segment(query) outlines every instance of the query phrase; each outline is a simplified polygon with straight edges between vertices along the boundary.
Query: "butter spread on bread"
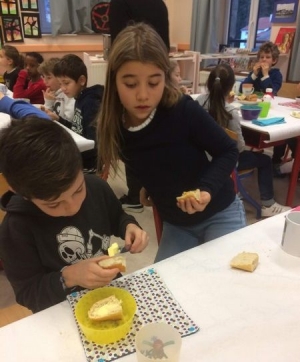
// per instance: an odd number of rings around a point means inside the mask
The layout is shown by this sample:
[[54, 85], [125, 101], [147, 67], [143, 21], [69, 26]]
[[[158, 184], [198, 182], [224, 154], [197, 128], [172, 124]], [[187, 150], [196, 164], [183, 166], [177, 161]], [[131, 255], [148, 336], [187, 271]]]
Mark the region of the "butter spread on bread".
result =
[[119, 269], [120, 272], [125, 272], [126, 270], [126, 260], [123, 256], [119, 255], [117, 256], [115, 256], [103, 259], [98, 262], [98, 265], [105, 269], [112, 269], [116, 268]]
[[177, 201], [182, 200], [189, 199], [187, 198], [193, 197], [197, 200], [200, 201], [200, 189], [195, 189], [197, 190], [194, 190], [183, 192], [181, 196], [177, 197], [176, 196]]
[[116, 298], [114, 294], [104, 299], [98, 301], [94, 303], [90, 309], [89, 308], [88, 315], [89, 319], [93, 320], [94, 321], [100, 321], [119, 320], [123, 318], [123, 316], [122, 301]]
[[108, 249], [108, 254], [110, 257], [114, 256], [119, 253], [119, 246], [115, 241]]
[[256, 253], [242, 252], [234, 257], [231, 261], [230, 266], [233, 268], [235, 268], [251, 272], [253, 272], [256, 268], [258, 264], [259, 258], [258, 254]]

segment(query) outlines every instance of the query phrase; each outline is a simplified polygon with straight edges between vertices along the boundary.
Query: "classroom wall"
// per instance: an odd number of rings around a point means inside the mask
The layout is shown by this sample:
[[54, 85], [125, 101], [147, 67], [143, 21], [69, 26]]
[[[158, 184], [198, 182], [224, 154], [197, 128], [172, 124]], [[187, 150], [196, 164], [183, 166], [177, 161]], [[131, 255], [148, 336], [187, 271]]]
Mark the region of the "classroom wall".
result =
[[[102, 35], [98, 34], [92, 35], [62, 35], [54, 37], [50, 35], [44, 36], [40, 39], [25, 39], [24, 43], [10, 43], [16, 46], [21, 52], [34, 51], [41, 52], [43, 56], [47, 59], [54, 56], [59, 57], [67, 53], [73, 53], [82, 57], [83, 50], [93, 55], [100, 53], [103, 49]], [[164, 0], [168, 8], [170, 29], [170, 43], [178, 46], [179, 50], [184, 50], [189, 49], [191, 30], [191, 23], [193, 0]], [[274, 24], [271, 33], [271, 40], [275, 39], [279, 28], [282, 26], [295, 26], [298, 24]], [[220, 30], [219, 41], [220, 43], [224, 43], [224, 39], [221, 38], [225, 35]], [[299, 5], [298, 14], [298, 20], [299, 18], [300, 6]], [[225, 1], [223, 2], [219, 5], [225, 4]], [[221, 9], [219, 13], [224, 13]], [[0, 74], [4, 73], [0, 69]]]

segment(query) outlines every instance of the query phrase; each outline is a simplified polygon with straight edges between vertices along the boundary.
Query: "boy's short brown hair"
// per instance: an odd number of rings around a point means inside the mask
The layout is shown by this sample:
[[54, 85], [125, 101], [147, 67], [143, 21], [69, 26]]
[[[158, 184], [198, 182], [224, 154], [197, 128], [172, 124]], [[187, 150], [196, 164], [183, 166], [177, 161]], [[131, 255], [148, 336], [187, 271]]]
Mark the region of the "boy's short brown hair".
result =
[[275, 65], [278, 60], [280, 53], [279, 49], [278, 49], [277, 45], [272, 42], [268, 41], [270, 42], [266, 42], [261, 45], [258, 51], [257, 57], [259, 58], [260, 54], [263, 53], [270, 53], [272, 54], [272, 58], [275, 63], [274, 63]]
[[68, 77], [76, 82], [78, 81], [81, 76], [85, 76], [87, 82], [87, 68], [85, 64], [81, 58], [74, 54], [68, 54], [64, 56], [63, 56], [57, 64], [55, 64], [53, 71], [54, 76], [59, 77]]
[[38, 72], [43, 75], [49, 75], [53, 74], [53, 70], [56, 63], [57, 64], [59, 62], [60, 58], [51, 58], [49, 59], [44, 61], [39, 65]]
[[80, 170], [82, 170], [82, 164], [81, 155], [78, 148], [71, 135], [61, 126], [52, 121], [43, 119], [35, 116], [30, 116], [25, 119], [13, 120], [9, 126], [1, 130], [0, 137], [0, 168], [9, 185], [15, 192], [28, 199], [36, 198], [43, 200], [53, 200], [57, 198], [73, 184]]

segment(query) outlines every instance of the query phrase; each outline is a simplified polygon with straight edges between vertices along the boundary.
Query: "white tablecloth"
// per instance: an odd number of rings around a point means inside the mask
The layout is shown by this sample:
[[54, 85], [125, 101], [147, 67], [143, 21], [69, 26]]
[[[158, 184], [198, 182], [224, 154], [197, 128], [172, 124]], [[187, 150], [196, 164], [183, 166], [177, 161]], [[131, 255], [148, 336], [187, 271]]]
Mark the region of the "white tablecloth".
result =
[[300, 119], [291, 116], [291, 111], [295, 110], [299, 111], [299, 109], [281, 105], [277, 103], [292, 102], [295, 100], [281, 97], [275, 97], [272, 101], [270, 110], [267, 118], [276, 117], [284, 117], [286, 123], [274, 125], [266, 126], [263, 127], [255, 125], [250, 121], [241, 121], [242, 126], [262, 132], [268, 133], [270, 142], [278, 141], [286, 139], [300, 135]]
[[[92, 140], [87, 139], [76, 133], [64, 126], [57, 122], [60, 125], [64, 128], [70, 133], [77, 145], [80, 151], [81, 152], [92, 149], [94, 148], [95, 142]], [[4, 128], [10, 124], [10, 117], [8, 114], [0, 112], [0, 129]]]
[[[187, 313], [200, 327], [200, 332], [182, 339], [181, 362], [211, 361], [218, 362], [260, 362], [300, 362], [300, 259], [289, 255], [280, 249], [280, 245], [284, 222], [282, 214], [257, 223], [156, 264], [154, 266], [176, 299]], [[66, 301], [53, 307], [0, 329], [0, 360], [7, 362], [23, 361], [64, 362], [83, 362], [85, 357], [75, 322], [69, 305]], [[232, 257], [241, 251], [258, 252], [260, 259], [256, 272], [250, 273], [230, 268], [229, 264]], [[135, 354], [120, 358], [120, 362], [131, 362], [136, 360]], [[295, 240], [300, 241], [298, 234]]]

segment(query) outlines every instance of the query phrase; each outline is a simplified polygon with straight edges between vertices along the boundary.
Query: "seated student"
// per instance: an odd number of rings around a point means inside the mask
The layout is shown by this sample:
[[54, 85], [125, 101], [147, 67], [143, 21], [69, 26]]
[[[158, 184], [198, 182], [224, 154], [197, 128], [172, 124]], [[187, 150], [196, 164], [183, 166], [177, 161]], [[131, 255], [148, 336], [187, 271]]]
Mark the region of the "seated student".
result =
[[180, 90], [183, 94], [187, 94], [189, 93], [187, 88], [184, 86], [180, 84], [182, 80], [180, 72], [180, 68], [178, 62], [178, 61], [171, 59], [170, 62], [170, 72], [171, 80], [174, 86]]
[[258, 172], [258, 183], [260, 194], [262, 209], [262, 217], [268, 217], [287, 211], [291, 207], [286, 207], [279, 204], [274, 200], [274, 195], [272, 173], [272, 165], [270, 157], [261, 153], [245, 150], [245, 142], [242, 134], [240, 122], [241, 119], [237, 110], [226, 101], [235, 82], [235, 77], [232, 68], [227, 64], [224, 63], [219, 65], [211, 71], [207, 81], [207, 88], [210, 94], [202, 94], [198, 96], [197, 100], [210, 114], [220, 126], [227, 128], [237, 133], [238, 137], [237, 145], [239, 150], [238, 169], [240, 171], [252, 168], [257, 168]]
[[44, 100], [43, 91], [47, 89], [43, 79], [38, 71], [38, 66], [42, 63], [44, 59], [39, 53], [35, 52], [26, 53], [25, 60], [25, 69], [23, 69], [19, 72], [17, 80], [13, 88], [13, 98], [25, 98], [29, 99], [31, 104], [43, 104]]
[[3, 75], [4, 83], [10, 91], [12, 91], [17, 79], [18, 75], [20, 71], [24, 66], [24, 58], [19, 52], [16, 47], [9, 45], [3, 45], [3, 46], [0, 52], [0, 64], [5, 70]]
[[258, 51], [257, 58], [257, 62], [254, 64], [253, 69], [248, 75], [245, 80], [241, 83], [240, 88], [240, 93], [242, 90], [242, 85], [245, 83], [249, 83], [253, 84], [255, 91], [261, 92], [265, 92], [267, 88], [272, 88], [274, 95], [278, 95], [277, 94], [282, 85], [282, 75], [279, 69], [274, 67], [278, 61], [280, 53], [278, 47], [274, 43], [270, 42], [264, 42], [260, 47]]
[[74, 116], [74, 111], [75, 99], [67, 97], [64, 93], [60, 88], [60, 84], [58, 79], [54, 76], [53, 71], [54, 66], [59, 62], [60, 58], [51, 58], [45, 61], [39, 66], [38, 71], [42, 76], [46, 85], [47, 89], [43, 91], [44, 97], [44, 105], [43, 110], [52, 118], [50, 119], [58, 121], [61, 123], [66, 125], [70, 123]]
[[0, 137], [0, 166], [11, 190], [1, 197], [1, 206], [6, 212], [0, 231], [0, 253], [6, 274], [15, 292], [17, 302], [35, 312], [40, 311], [64, 300], [70, 292], [85, 288], [92, 289], [107, 285], [118, 275], [118, 269], [107, 270], [100, 267], [97, 263], [107, 255], [111, 235], [123, 238], [127, 249], [132, 253], [139, 253], [146, 247], [148, 239], [147, 233], [140, 228], [136, 220], [123, 211], [117, 198], [107, 183], [96, 176], [83, 174], [81, 157], [77, 147], [70, 134], [56, 123], [32, 116], [21, 120], [13, 120], [10, 126], [2, 130]]
[[[95, 119], [98, 113], [101, 104], [104, 88], [102, 85], [97, 84], [87, 88], [87, 69], [82, 59], [75, 55], [71, 54], [68, 54], [61, 58], [59, 62], [54, 65], [53, 72], [54, 76], [58, 78], [62, 90], [68, 98], [75, 98], [75, 102], [74, 117], [70, 122], [64, 123], [70, 129], [88, 139], [96, 141], [96, 128]], [[82, 153], [83, 161], [83, 166], [86, 171], [93, 173], [96, 171], [97, 157], [97, 152], [96, 148]]]

